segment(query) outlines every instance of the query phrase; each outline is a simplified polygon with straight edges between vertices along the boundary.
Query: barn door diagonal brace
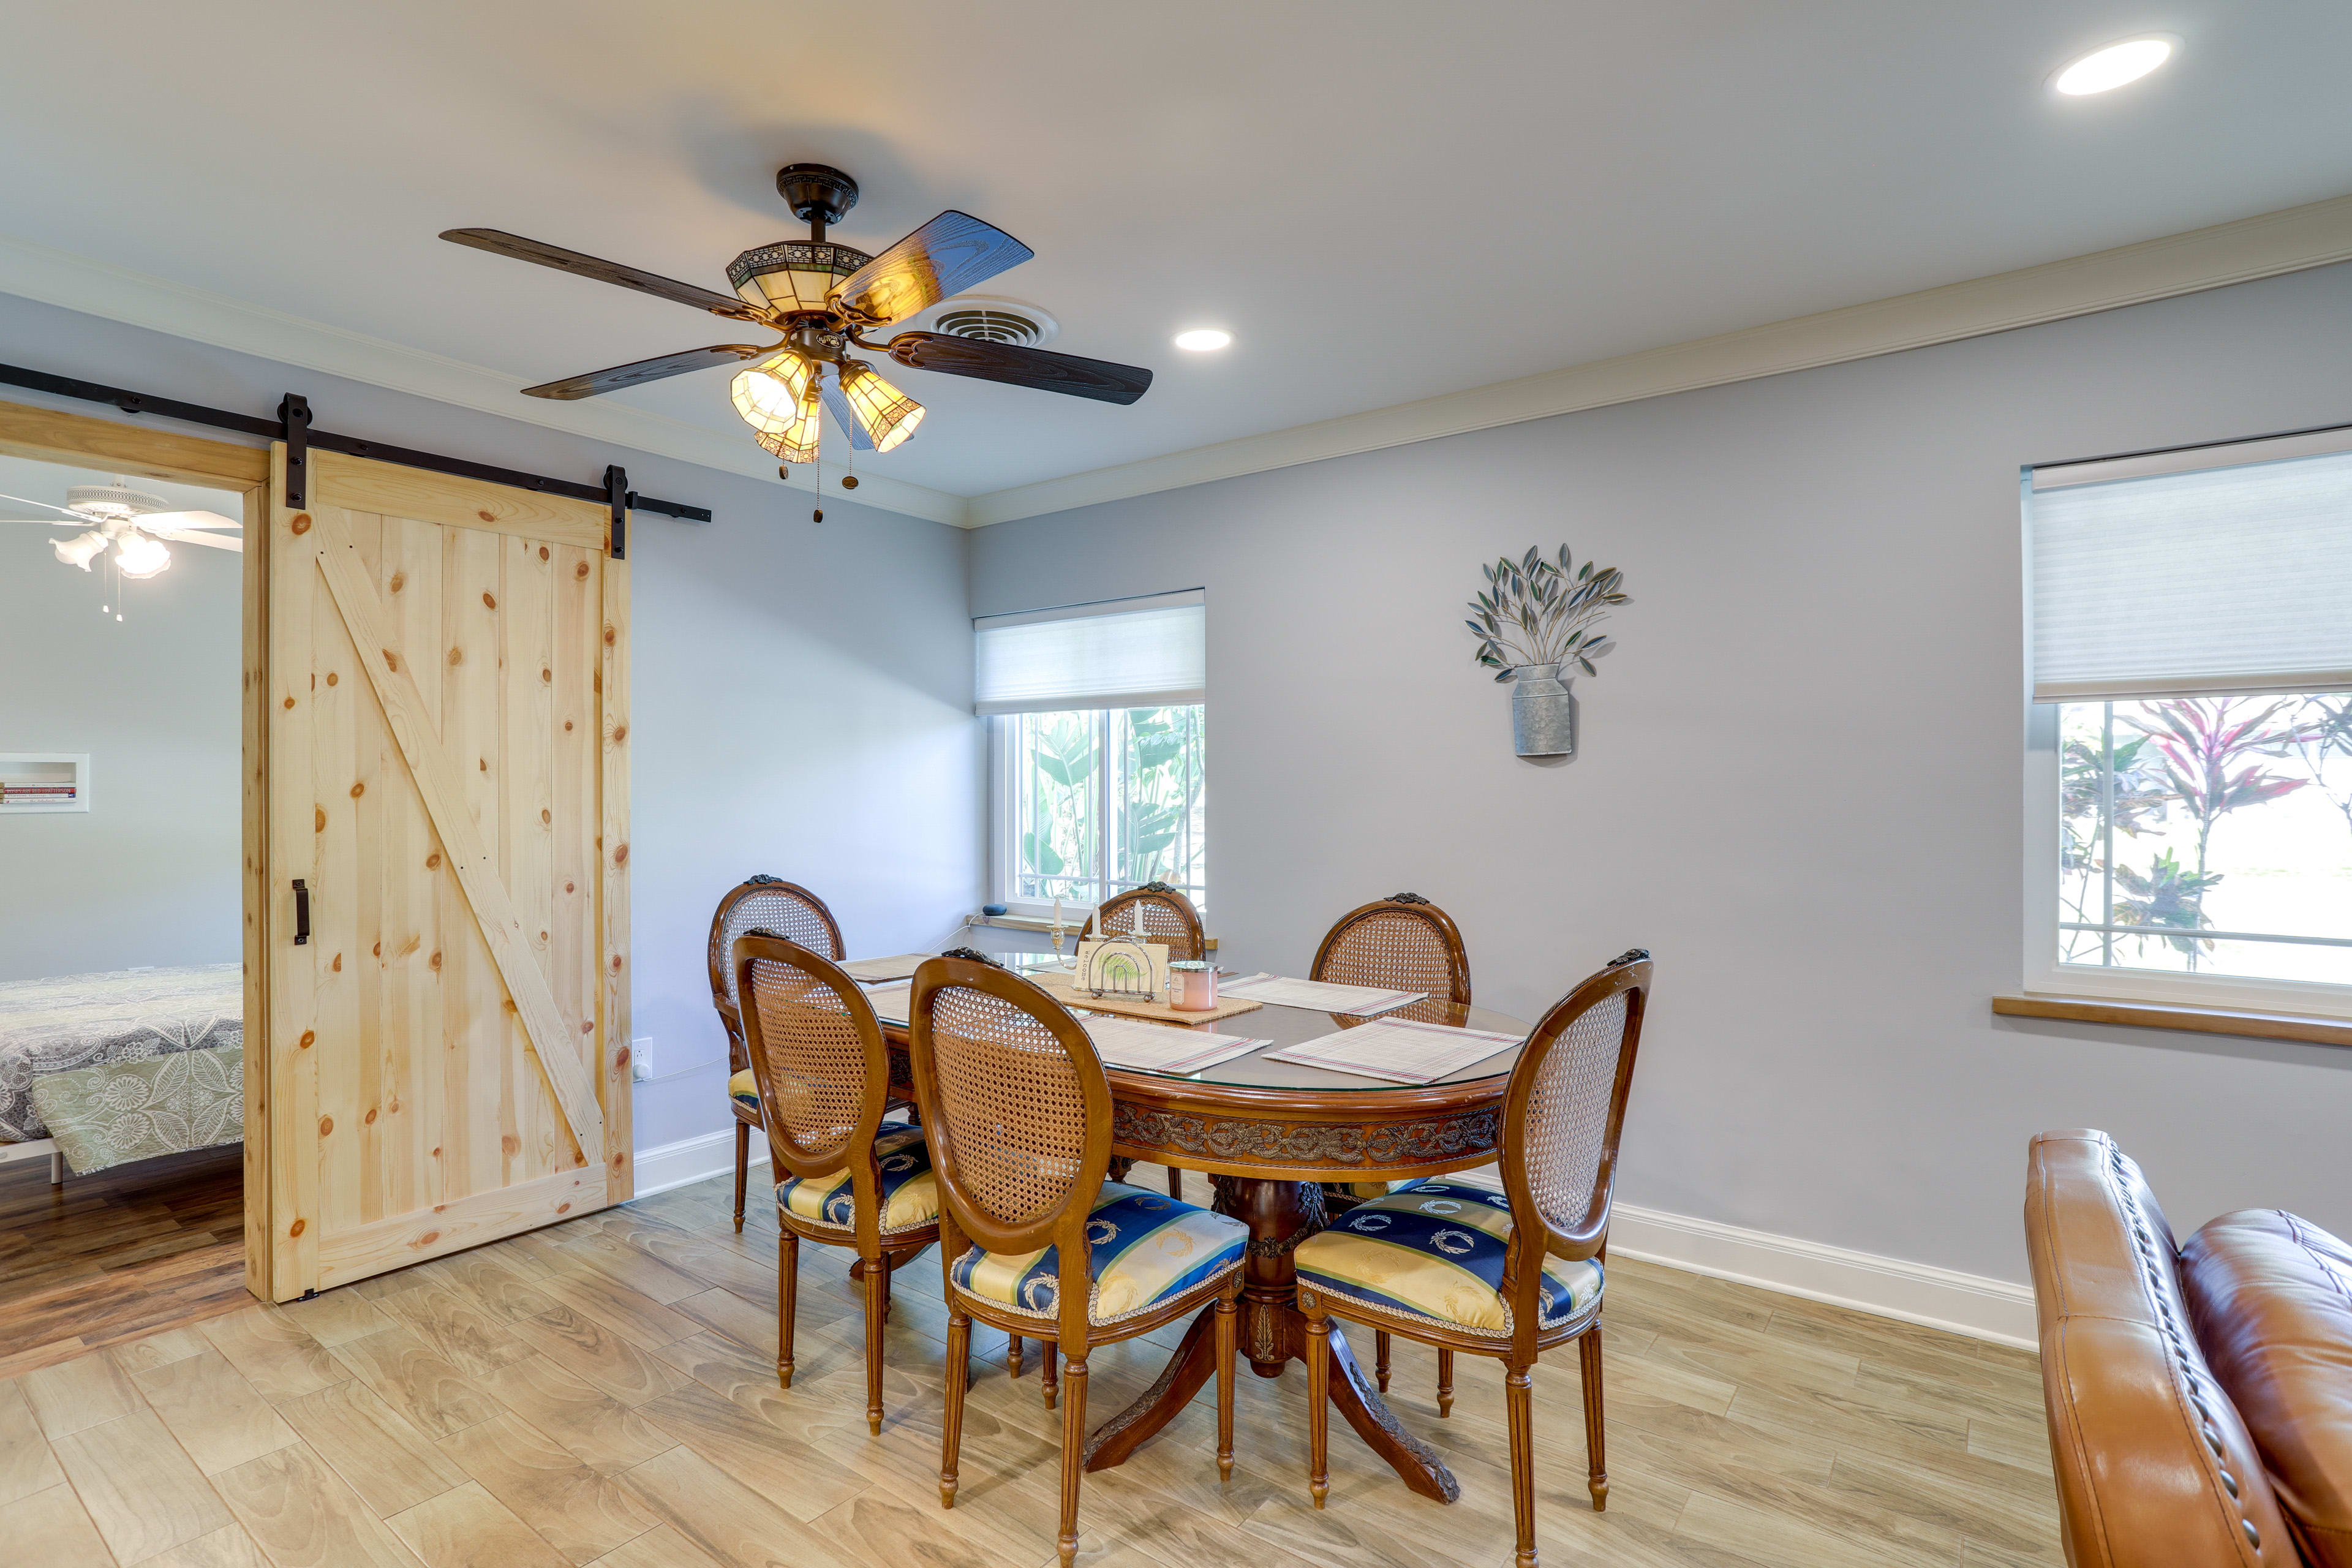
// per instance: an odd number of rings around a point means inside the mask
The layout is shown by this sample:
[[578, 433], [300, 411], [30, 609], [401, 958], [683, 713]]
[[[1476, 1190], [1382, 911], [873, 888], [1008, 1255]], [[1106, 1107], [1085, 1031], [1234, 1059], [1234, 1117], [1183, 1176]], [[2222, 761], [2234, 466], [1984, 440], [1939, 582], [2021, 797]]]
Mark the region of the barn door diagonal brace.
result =
[[[329, 451], [597, 504], [612, 504], [614, 468], [609, 468], [604, 484], [585, 484], [315, 429], [307, 398], [289, 393], [282, 400], [275, 421], [14, 365], [0, 364], [0, 383], [68, 399], [110, 405], [130, 415], [150, 415], [288, 444], [287, 504], [291, 510], [307, 506], [307, 457], [311, 449]], [[709, 522], [710, 510], [627, 492], [625, 472], [619, 483], [625, 504], [616, 515], [613, 553], [620, 555], [626, 510], [645, 510], [687, 521]]]

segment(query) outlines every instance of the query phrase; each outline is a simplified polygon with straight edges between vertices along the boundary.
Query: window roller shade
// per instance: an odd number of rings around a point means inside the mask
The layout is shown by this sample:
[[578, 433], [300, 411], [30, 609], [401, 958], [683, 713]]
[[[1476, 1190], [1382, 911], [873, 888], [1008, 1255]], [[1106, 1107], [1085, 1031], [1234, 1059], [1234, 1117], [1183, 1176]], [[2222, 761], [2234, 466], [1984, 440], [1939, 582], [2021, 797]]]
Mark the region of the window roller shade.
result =
[[1202, 702], [1205, 696], [1205, 595], [1196, 592], [976, 620], [975, 712], [982, 715], [1100, 708], [1153, 707]]
[[2034, 700], [2039, 702], [2185, 696], [2213, 692], [2277, 692], [2352, 689], [2352, 453], [2338, 453], [2116, 479], [2105, 464], [2035, 470], [2031, 501]]

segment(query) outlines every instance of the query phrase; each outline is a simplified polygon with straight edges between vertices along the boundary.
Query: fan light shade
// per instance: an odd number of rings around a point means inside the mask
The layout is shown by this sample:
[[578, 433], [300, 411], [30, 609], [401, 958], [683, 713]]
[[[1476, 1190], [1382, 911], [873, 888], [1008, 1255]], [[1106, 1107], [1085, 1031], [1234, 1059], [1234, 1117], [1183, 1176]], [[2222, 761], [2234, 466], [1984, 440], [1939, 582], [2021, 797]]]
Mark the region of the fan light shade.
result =
[[732, 398], [740, 416], [754, 428], [759, 445], [786, 463], [815, 462], [819, 436], [819, 387], [814, 363], [788, 349], [737, 374], [732, 383]]
[[865, 362], [846, 361], [839, 367], [839, 388], [877, 453], [890, 450], [910, 437], [926, 414], [923, 406], [902, 393]]
[[90, 530], [68, 541], [52, 541], [54, 552], [61, 563], [89, 572], [91, 561], [105, 550], [107, 542], [103, 534]]
[[142, 533], [132, 531], [123, 535], [117, 552], [117, 566], [124, 576], [135, 579], [151, 578], [170, 566], [171, 557], [168, 549], [159, 542]]
[[753, 306], [785, 311], [825, 311], [830, 293], [873, 258], [867, 254], [846, 246], [814, 241], [783, 241], [741, 253], [729, 267], [728, 275], [739, 296]]

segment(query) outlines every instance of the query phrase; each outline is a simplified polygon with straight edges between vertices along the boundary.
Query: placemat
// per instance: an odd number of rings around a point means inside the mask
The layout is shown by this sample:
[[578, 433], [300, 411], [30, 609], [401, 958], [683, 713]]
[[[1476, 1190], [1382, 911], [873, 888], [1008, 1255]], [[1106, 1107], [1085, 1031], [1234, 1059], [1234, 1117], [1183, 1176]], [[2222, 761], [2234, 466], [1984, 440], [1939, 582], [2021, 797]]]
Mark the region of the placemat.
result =
[[1197, 1011], [1176, 1009], [1164, 1002], [1113, 997], [1096, 997], [1074, 987], [1072, 973], [1047, 970], [1029, 973], [1025, 976], [1070, 1006], [1164, 1023], [1188, 1025], [1209, 1023], [1255, 1010], [1265, 1005], [1259, 1001], [1243, 998], [1222, 998], [1215, 1008]]

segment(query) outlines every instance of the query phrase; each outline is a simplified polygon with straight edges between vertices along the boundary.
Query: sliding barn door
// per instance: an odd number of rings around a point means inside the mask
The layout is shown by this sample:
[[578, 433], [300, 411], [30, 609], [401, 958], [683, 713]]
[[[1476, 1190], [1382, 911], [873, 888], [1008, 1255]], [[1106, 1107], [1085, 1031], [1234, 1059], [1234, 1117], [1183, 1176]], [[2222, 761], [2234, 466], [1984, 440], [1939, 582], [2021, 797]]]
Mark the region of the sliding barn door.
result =
[[600, 1208], [631, 1195], [627, 1058], [627, 567], [608, 556], [605, 509], [508, 488], [313, 451], [304, 510], [286, 507], [282, 448], [269, 510], [267, 622], [267, 1086], [268, 1294], [284, 1300]]

